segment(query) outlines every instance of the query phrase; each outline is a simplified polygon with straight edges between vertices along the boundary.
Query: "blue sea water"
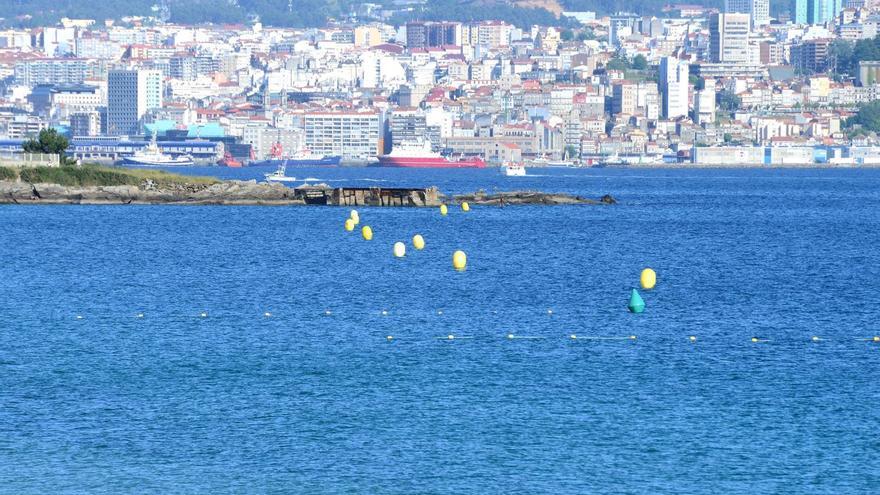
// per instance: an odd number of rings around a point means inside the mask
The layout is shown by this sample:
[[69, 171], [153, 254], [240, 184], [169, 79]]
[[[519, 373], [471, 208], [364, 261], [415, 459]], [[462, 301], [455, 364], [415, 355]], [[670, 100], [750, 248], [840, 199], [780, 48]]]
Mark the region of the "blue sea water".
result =
[[[494, 172], [369, 169], [290, 170], [339, 185], [440, 186], [445, 192], [523, 188], [573, 192], [593, 197], [608, 193], [621, 201], [617, 206], [479, 207], [441, 217], [435, 209], [360, 209], [361, 220], [375, 231], [371, 243], [341, 228], [348, 210], [319, 207], [107, 206], [0, 206], [0, 493], [690, 493], [870, 494], [880, 492], [880, 344], [876, 344], [880, 229], [880, 170], [546, 170], [522, 179], [502, 178]], [[658, 271], [657, 289], [642, 292], [648, 308], [641, 316], [627, 313], [626, 302], [644, 266]], [[458, 248], [468, 253], [467, 271], [452, 271], [451, 254]], [[267, 171], [203, 169], [249, 179]], [[391, 245], [399, 240], [409, 244], [406, 258], [392, 258]], [[418, 232], [426, 238], [426, 250], [414, 251], [408, 240]]]

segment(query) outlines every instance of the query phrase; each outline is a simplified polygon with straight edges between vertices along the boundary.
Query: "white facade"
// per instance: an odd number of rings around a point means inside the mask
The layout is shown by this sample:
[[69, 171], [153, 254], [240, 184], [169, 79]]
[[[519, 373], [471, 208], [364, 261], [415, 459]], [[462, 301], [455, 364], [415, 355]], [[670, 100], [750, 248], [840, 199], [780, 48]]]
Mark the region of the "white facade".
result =
[[674, 57], [664, 57], [661, 61], [660, 65], [659, 84], [662, 96], [661, 113], [664, 118], [673, 119], [680, 117], [686, 117], [688, 113], [689, 88], [688, 81], [689, 72], [687, 64]]

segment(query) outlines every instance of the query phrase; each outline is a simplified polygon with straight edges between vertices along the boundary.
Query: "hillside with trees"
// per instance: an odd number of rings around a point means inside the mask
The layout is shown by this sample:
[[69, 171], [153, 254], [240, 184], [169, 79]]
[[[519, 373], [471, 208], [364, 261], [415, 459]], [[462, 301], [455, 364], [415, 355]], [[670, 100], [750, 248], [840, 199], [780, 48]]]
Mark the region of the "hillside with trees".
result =
[[[0, 4], [0, 17], [6, 26], [36, 26], [53, 24], [63, 17], [98, 19], [117, 19], [127, 16], [157, 16], [166, 13], [170, 22], [189, 24], [210, 23], [242, 23], [257, 16], [265, 25], [297, 27], [316, 27], [325, 25], [328, 18], [344, 18], [360, 0], [238, 0], [164, 0], [168, 10], [158, 9], [163, 0], [103, 0], [92, 2], [81, 0], [2, 0]], [[550, 10], [533, 6], [542, 3], [531, 1], [522, 4], [523, 0], [428, 0], [424, 4], [395, 17], [392, 21], [403, 22], [409, 19], [474, 21], [493, 19], [502, 20], [524, 27], [534, 24], [563, 26], [571, 24], [567, 19], [560, 19]], [[641, 14], [660, 14], [667, 0], [636, 0], [625, 5], [609, 0], [562, 0], [558, 3], [552, 2], [556, 11], [560, 3], [565, 10], [583, 10], [596, 11], [599, 15], [625, 10]], [[720, 6], [720, 0], [695, 0], [691, 2], [716, 7]], [[391, 8], [396, 7], [392, 0], [376, 0]], [[517, 6], [517, 2], [528, 7]]]

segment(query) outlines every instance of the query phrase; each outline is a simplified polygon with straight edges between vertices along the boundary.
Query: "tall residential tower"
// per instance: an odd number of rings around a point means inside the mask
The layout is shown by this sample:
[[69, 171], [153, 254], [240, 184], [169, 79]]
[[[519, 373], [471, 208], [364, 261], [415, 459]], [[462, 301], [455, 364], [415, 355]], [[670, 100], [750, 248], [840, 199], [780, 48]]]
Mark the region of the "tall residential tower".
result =
[[108, 75], [107, 131], [108, 135], [130, 135], [139, 133], [143, 117], [148, 111], [162, 106], [163, 90], [163, 83], [161, 71], [156, 70], [111, 70]]

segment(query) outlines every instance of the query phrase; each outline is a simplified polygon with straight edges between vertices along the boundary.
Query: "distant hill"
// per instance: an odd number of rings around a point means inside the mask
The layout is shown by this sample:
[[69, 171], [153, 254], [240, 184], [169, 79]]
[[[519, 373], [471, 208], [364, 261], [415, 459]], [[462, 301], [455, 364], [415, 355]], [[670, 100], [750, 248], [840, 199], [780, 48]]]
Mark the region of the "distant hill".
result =
[[[257, 15], [265, 25], [304, 27], [324, 26], [328, 18], [340, 18], [349, 13], [361, 1], [351, 0], [239, 0], [0, 0], [0, 17], [5, 18], [5, 25], [33, 26], [54, 24], [60, 17], [103, 19], [116, 19], [126, 16], [168, 15], [171, 22], [182, 23], [243, 23]], [[631, 11], [641, 14], [658, 14], [669, 0], [633, 0], [623, 3], [618, 0], [428, 0], [425, 4], [394, 18], [398, 23], [413, 18], [429, 20], [476, 20], [499, 19], [524, 27], [534, 24], [564, 24], [569, 21], [558, 19], [562, 10], [588, 10], [606, 14], [622, 10]], [[686, 0], [691, 4], [704, 4], [720, 8], [722, 0]], [[373, 0], [373, 3], [384, 3], [393, 8], [392, 0]], [[167, 10], [158, 8], [163, 2]]]

